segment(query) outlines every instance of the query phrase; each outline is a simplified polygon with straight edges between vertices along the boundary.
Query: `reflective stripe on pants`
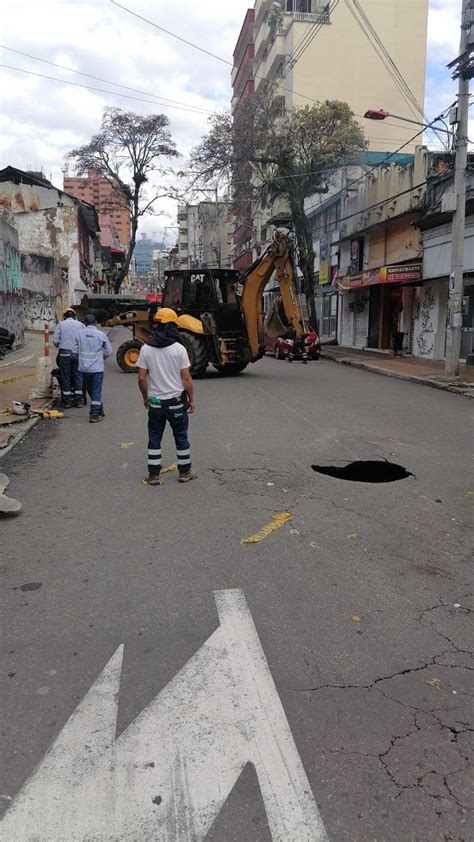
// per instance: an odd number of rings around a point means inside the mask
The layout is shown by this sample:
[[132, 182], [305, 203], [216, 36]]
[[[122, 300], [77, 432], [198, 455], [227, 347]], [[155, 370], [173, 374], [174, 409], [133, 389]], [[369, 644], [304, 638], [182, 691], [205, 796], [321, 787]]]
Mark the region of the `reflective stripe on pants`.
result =
[[178, 469], [180, 473], [186, 473], [191, 467], [190, 445], [188, 438], [188, 432], [189, 420], [188, 415], [180, 398], [173, 401], [162, 401], [161, 406], [150, 406], [148, 413], [148, 466], [149, 474], [156, 475], [160, 473], [161, 467], [161, 442], [167, 421], [171, 426], [176, 446]]

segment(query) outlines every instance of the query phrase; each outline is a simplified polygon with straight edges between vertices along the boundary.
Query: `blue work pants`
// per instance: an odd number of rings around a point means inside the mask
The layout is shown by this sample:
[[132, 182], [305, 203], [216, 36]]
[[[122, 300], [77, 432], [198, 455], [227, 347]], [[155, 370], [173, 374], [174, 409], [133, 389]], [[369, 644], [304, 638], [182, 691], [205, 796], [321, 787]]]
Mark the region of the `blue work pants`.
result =
[[178, 469], [181, 474], [190, 470], [191, 466], [190, 446], [188, 438], [188, 432], [189, 420], [183, 397], [160, 401], [160, 406], [149, 406], [148, 415], [148, 468], [149, 474], [155, 476], [159, 475], [162, 467], [162, 459], [161, 442], [167, 421], [170, 425], [174, 436], [176, 447]]
[[104, 374], [103, 370], [102, 372], [84, 373], [83, 377], [86, 390], [90, 398], [90, 416], [104, 415], [102, 400], [102, 389]]
[[61, 349], [58, 353], [57, 360], [60, 376], [61, 397], [63, 405], [70, 405], [75, 402], [82, 402], [83, 398], [83, 376], [78, 367], [78, 355], [69, 350]]

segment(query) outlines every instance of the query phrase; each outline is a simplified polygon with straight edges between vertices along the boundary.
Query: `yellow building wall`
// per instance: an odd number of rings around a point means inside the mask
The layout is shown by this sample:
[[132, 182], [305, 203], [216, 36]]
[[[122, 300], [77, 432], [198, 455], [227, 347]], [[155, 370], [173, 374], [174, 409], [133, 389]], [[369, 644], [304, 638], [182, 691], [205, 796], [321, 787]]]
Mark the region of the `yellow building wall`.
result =
[[[393, 151], [411, 138], [417, 131], [416, 127], [390, 120], [377, 122], [362, 118], [367, 109], [383, 109], [389, 112], [414, 119], [420, 119], [420, 114], [411, 109], [365, 35], [356, 23], [345, 1], [341, 1], [331, 14], [331, 23], [323, 26], [282, 84], [294, 92], [283, 91], [288, 106], [313, 104], [299, 94], [304, 94], [318, 100], [335, 99], [346, 101], [357, 116], [369, 142], [369, 149], [379, 151]], [[364, 0], [363, 8], [419, 103], [423, 106], [424, 101], [428, 0]], [[290, 55], [308, 30], [308, 23], [293, 21], [286, 35], [286, 54]], [[420, 142], [419, 138], [403, 150], [411, 153]], [[286, 28], [291, 21], [291, 15], [285, 14], [283, 24]]]
[[410, 224], [415, 220], [415, 216], [408, 215], [398, 220], [392, 220], [372, 230], [369, 235], [368, 258], [367, 269], [373, 269], [382, 266], [420, 259], [421, 255], [421, 231]]

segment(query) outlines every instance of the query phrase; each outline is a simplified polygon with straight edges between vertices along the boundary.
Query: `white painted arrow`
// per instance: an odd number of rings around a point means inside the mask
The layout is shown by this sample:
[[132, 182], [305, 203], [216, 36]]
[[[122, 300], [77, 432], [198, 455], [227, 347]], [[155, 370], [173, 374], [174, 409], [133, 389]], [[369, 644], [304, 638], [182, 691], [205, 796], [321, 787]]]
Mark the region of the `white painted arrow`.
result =
[[208, 640], [128, 728], [115, 740], [123, 646], [115, 653], [7, 811], [0, 827], [2, 842], [199, 842], [207, 834], [247, 763], [255, 765], [272, 839], [281, 842], [324, 842], [328, 839], [244, 596], [240, 589], [215, 592], [220, 625]]

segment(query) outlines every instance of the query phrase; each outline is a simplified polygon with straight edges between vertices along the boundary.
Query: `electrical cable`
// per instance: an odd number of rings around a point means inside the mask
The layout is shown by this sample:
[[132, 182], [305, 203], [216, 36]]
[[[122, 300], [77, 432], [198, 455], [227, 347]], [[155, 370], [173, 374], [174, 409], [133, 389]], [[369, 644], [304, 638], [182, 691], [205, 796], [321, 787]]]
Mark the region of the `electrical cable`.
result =
[[[360, 3], [359, 0], [352, 0], [354, 8], [350, 5], [351, 0], [345, 0], [346, 6], [364, 35], [372, 46], [401, 93], [411, 111], [417, 116], [422, 116], [425, 123], [429, 121], [423, 108], [417, 100], [395, 62], [391, 56]], [[436, 133], [436, 129], [430, 130], [439, 142], [440, 139]], [[356, 10], [358, 11], [361, 19], [358, 16]]]
[[116, 86], [126, 90], [152, 97], [177, 105], [192, 109], [197, 109], [211, 114], [213, 112], [208, 109], [202, 109], [198, 106], [171, 99], [145, 91], [131, 87], [87, 73], [35, 56], [7, 46], [0, 44], [0, 48], [17, 54], [49, 65], [70, 72], [98, 81]]
[[[366, 28], [365, 33], [369, 40], [375, 48], [375, 44], [371, 41], [370, 34], [371, 34], [386, 60], [390, 66], [389, 72], [394, 80], [399, 86], [405, 98], [408, 105], [413, 108], [417, 116], [421, 115], [424, 121], [428, 121], [423, 108], [417, 100], [394, 60], [392, 58], [385, 45], [375, 29], [368, 16], [360, 4], [359, 0], [352, 0], [354, 7], [358, 12]], [[349, 4], [350, 0], [346, 0], [346, 4], [350, 8]]]
[[[231, 61], [209, 51], [194, 43], [187, 40], [130, 9], [114, 0], [110, 0], [111, 3], [131, 15], [137, 18], [183, 43], [229, 66], [234, 70], [235, 66]], [[322, 101], [302, 93], [293, 90], [293, 89], [278, 85], [283, 91], [291, 93], [300, 98], [304, 99], [317, 105], [323, 105]], [[268, 78], [254, 73], [254, 78], [268, 83]], [[361, 119], [363, 115], [354, 114]]]
[[[133, 96], [95, 87], [92, 86], [50, 76], [21, 68], [8, 65], [0, 62], [0, 67], [16, 71], [41, 78], [51, 80], [63, 84], [83, 88], [102, 93], [107, 93], [116, 96], [150, 104], [157, 106], [156, 102], [138, 97]], [[193, 113], [208, 113], [207, 111], [180, 106], [164, 104], [163, 106], [177, 110], [185, 111]]]
[[[225, 64], [235, 70], [236, 66], [230, 61], [210, 51], [205, 49], [199, 45], [184, 38], [130, 9], [116, 0], [110, 0], [111, 3], [131, 15], [185, 44]], [[323, 105], [322, 101], [315, 98], [279, 84], [278, 86], [281, 90], [318, 105]], [[268, 83], [268, 78], [258, 74], [254, 74], [254, 78]], [[387, 120], [385, 124], [400, 127], [398, 124], [391, 123]], [[363, 115], [354, 113], [354, 116], [364, 120]]]

